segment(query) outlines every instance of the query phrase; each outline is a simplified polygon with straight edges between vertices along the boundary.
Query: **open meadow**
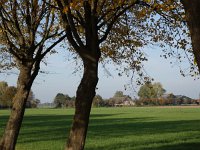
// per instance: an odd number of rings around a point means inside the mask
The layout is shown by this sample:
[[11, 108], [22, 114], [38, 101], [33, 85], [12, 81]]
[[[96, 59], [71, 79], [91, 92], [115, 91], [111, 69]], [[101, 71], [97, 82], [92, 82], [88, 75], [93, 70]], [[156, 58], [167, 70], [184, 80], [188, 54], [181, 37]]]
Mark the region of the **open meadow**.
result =
[[[88, 150], [161, 150], [200, 150], [200, 107], [195, 108], [173, 107], [175, 108], [168, 107], [164, 108], [156, 107], [129, 107], [125, 108], [93, 108], [92, 110], [88, 132], [85, 149]], [[17, 144], [17, 150], [62, 150], [70, 128], [73, 113], [75, 109], [27, 109]], [[0, 110], [0, 136], [2, 133], [9, 115], [9, 110]]]

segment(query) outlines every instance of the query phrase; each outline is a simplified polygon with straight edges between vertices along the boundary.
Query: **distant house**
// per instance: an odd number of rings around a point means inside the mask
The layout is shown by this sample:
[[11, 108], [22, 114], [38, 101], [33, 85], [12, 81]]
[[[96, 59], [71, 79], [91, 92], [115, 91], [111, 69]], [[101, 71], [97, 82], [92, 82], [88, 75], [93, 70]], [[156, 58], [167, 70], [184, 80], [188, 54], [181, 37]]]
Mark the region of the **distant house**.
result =
[[196, 102], [197, 106], [198, 105], [200, 104], [200, 99], [197, 99]]
[[190, 104], [191, 104], [195, 101], [191, 98], [183, 95], [173, 95], [172, 93], [170, 94], [165, 94], [161, 97], [164, 98], [166, 100], [171, 100], [172, 104], [175, 105]]
[[174, 96], [178, 99], [188, 100], [192, 100], [192, 98], [182, 95], [176, 95]]
[[113, 105], [116, 107], [129, 106], [134, 106], [135, 104], [135, 102], [128, 96], [124, 96], [126, 97], [119, 97], [115, 98], [116, 103]]

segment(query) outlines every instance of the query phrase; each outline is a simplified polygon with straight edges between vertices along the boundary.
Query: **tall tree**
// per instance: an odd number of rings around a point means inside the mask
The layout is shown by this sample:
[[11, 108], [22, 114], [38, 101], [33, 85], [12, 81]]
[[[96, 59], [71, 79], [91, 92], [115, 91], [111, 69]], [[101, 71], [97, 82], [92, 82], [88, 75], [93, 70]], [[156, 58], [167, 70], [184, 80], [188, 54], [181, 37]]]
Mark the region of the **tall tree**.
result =
[[198, 0], [194, 0], [190, 1], [186, 0], [181, 0], [184, 6], [186, 14], [186, 20], [188, 24], [190, 31], [192, 43], [193, 51], [195, 58], [195, 60], [199, 69], [199, 73], [200, 71], [200, 39], [200, 7], [200, 1]]
[[[84, 71], [82, 79], [80, 84], [77, 89], [75, 105], [75, 113], [72, 126], [66, 147], [66, 149], [80, 150], [84, 148], [85, 140], [88, 127], [90, 111], [91, 109], [92, 101], [95, 95], [95, 91], [98, 80], [98, 65], [100, 57], [101, 57], [100, 44], [107, 39], [108, 35], [114, 24], [125, 11], [136, 3], [124, 5], [124, 7], [117, 8], [117, 6], [113, 6], [113, 10], [110, 8], [106, 8], [108, 4], [106, 1], [100, 1], [96, 0], [92, 1], [84, 0], [85, 1], [56, 0], [59, 7], [62, 18], [63, 25], [67, 35], [68, 40], [83, 62]], [[99, 14], [102, 10], [106, 10], [101, 13], [101, 17]], [[99, 31], [103, 35], [100, 37]]]
[[[64, 33], [59, 30], [58, 22], [55, 21], [56, 17], [55, 10], [50, 7], [47, 3], [54, 3], [50, 0], [11, 0], [7, 1], [0, 1], [0, 37], [1, 51], [10, 55], [12, 61], [19, 70], [19, 74], [17, 84], [17, 91], [15, 96], [13, 100], [13, 104], [10, 116], [8, 121], [3, 135], [0, 141], [0, 150], [14, 150], [17, 139], [21, 125], [25, 109], [25, 105], [33, 82], [37, 75], [40, 69], [40, 64], [43, 59], [59, 42], [63, 40], [65, 36], [61, 34]], [[51, 44], [50, 41], [55, 41]], [[57, 38], [56, 41], [53, 39]]]
[[146, 59], [142, 52], [138, 49], [147, 43], [144, 38], [145, 32], [145, 28], [143, 24], [144, 18], [141, 17], [139, 21], [136, 18], [144, 15], [146, 7], [143, 9], [139, 6], [143, 4], [139, 1], [133, 0], [130, 1], [124, 0], [117, 1], [113, 0], [104, 1], [106, 0], [82, 0], [84, 1], [76, 0], [56, 0], [62, 17], [62, 23], [67, 35], [67, 38], [71, 46], [82, 60], [84, 70], [82, 79], [76, 93], [75, 109], [75, 113], [72, 126], [66, 147], [66, 149], [80, 150], [84, 148], [90, 113], [92, 102], [95, 95], [95, 91], [98, 80], [98, 65], [101, 58], [107, 58], [113, 60], [116, 64], [128, 63], [130, 67], [129, 69], [134, 69], [139, 72], [141, 65], [141, 61], [145, 61]]
[[[185, 39], [179, 38], [180, 33], [178, 33], [183, 24], [174, 24], [174, 22], [180, 20], [179, 14], [179, 10], [182, 10], [177, 3], [165, 0], [159, 0], [154, 2], [149, 0], [90, 0], [56, 0], [59, 8], [62, 20], [62, 24], [66, 32], [68, 40], [71, 46], [81, 59], [83, 63], [83, 76], [76, 93], [75, 109], [75, 113], [69, 137], [66, 145], [66, 149], [80, 150], [84, 148], [92, 101], [95, 95], [95, 91], [98, 80], [98, 65], [100, 61], [110, 60], [114, 61], [117, 65], [128, 64], [129, 67], [123, 69], [124, 72], [131, 69], [139, 73], [139, 77], [144, 75], [141, 71], [141, 62], [147, 60], [141, 48], [151, 42], [164, 41], [159, 45], [163, 47], [163, 43], [166, 43], [177, 48], [185, 48]], [[166, 19], [166, 16], [175, 16], [176, 20], [172, 20], [172, 24], [170, 19]], [[168, 4], [172, 3], [173, 8]], [[174, 36], [177, 39], [173, 40]]]

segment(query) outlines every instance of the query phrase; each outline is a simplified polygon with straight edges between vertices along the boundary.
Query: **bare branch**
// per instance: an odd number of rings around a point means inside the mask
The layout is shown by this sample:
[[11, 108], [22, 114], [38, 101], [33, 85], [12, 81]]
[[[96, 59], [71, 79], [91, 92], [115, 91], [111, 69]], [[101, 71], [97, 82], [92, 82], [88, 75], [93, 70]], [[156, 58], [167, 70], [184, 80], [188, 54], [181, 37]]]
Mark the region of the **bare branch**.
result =
[[45, 56], [47, 56], [45, 55], [49, 52], [58, 44], [63, 40], [65, 39], [67, 35], [66, 34], [61, 37], [49, 47], [47, 48], [43, 54], [41, 54], [41, 59]]

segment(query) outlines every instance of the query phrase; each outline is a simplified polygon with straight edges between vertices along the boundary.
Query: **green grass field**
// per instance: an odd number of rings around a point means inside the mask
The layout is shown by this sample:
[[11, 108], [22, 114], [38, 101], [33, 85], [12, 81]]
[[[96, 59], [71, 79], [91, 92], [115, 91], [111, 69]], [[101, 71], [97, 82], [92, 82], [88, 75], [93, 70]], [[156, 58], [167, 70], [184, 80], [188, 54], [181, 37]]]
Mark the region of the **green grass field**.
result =
[[[152, 108], [154, 107], [138, 108], [133, 107], [131, 108], [93, 108], [92, 111], [85, 149], [88, 150], [157, 150], [200, 150], [200, 108]], [[62, 150], [69, 131], [74, 110], [72, 109], [27, 109], [21, 130], [17, 145], [17, 150]], [[4, 110], [0, 110], [0, 135], [2, 134], [10, 111]]]

